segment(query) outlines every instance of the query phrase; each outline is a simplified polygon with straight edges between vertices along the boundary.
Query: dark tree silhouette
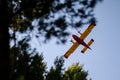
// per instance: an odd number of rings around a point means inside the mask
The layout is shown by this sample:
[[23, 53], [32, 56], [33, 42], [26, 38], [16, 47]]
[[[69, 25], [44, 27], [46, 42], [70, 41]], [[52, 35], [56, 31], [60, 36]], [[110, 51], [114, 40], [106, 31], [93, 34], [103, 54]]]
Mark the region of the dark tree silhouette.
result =
[[6, 0], [0, 0], [0, 12], [1, 10], [0, 15], [0, 79], [7, 80], [8, 80], [9, 76], [9, 39], [8, 28], [10, 20], [8, 9], [6, 3], [7, 3]]
[[[11, 62], [10, 60], [11, 65], [10, 65], [12, 69], [11, 68], [10, 80], [44, 80], [44, 76], [46, 69], [46, 64], [43, 60], [43, 56], [41, 53], [41, 55], [37, 53], [35, 49], [32, 50], [29, 45], [26, 41], [28, 40], [25, 39], [20, 41], [19, 42], [18, 46], [15, 47], [14, 45], [10, 50], [10, 53], [13, 54], [14, 54], [16, 55], [12, 55], [10, 58]], [[13, 60], [13, 56], [14, 56], [14, 58]]]
[[64, 63], [63, 65], [64, 61], [63, 57], [57, 58], [59, 57], [57, 57], [54, 62], [54, 67], [51, 67], [50, 71], [48, 72], [46, 76], [46, 80], [63, 80], [63, 74], [64, 68], [63, 67]]

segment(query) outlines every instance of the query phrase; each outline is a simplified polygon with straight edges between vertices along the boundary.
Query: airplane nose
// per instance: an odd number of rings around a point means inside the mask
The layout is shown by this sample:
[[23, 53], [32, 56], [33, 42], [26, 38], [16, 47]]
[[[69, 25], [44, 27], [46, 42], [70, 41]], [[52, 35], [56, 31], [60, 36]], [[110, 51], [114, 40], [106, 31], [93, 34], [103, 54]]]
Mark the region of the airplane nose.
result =
[[75, 33], [74, 35], [73, 33], [72, 36], [75, 40], [76, 36]]
[[72, 34], [72, 37], [74, 37], [74, 34]]

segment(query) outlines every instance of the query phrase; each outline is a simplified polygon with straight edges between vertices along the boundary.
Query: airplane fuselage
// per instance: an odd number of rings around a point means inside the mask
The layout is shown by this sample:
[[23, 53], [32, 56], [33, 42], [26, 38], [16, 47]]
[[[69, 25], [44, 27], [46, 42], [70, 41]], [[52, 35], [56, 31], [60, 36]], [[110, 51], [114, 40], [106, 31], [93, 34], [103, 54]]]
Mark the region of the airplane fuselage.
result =
[[74, 39], [75, 40], [80, 44], [81, 44], [86, 47], [90, 49], [91, 49], [86, 43], [77, 36], [73, 34], [72, 36]]

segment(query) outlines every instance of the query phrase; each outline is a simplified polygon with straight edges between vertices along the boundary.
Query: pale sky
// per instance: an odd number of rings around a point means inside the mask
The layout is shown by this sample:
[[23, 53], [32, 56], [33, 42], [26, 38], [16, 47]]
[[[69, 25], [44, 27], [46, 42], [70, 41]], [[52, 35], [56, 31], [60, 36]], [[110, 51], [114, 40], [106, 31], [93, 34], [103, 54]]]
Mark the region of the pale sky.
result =
[[[104, 0], [103, 2], [98, 4], [95, 9], [95, 17], [96, 17], [98, 22], [96, 26], [89, 35], [86, 39], [85, 42], [87, 42], [92, 38], [95, 40], [93, 44], [91, 46], [92, 50], [87, 50], [85, 54], [81, 54], [81, 52], [82, 46], [79, 46], [71, 56], [67, 59], [65, 59], [64, 67], [66, 68], [73, 64], [74, 63], [79, 62], [80, 64], [84, 64], [84, 70], [88, 71], [89, 75], [88, 78], [90, 78], [90, 77], [94, 80], [120, 80], [120, 59], [120, 0]], [[40, 52], [43, 52], [44, 59], [47, 63], [48, 68], [49, 68], [54, 65], [53, 64], [54, 61], [57, 55], [58, 56], [64, 55], [64, 53], [71, 47], [72, 43], [70, 42], [69, 42], [65, 45], [56, 45], [54, 40], [52, 41], [45, 45], [45, 44], [40, 46]], [[81, 28], [83, 32], [85, 30], [83, 29], [88, 27], [86, 26], [87, 27]], [[74, 34], [80, 35], [76, 32]], [[68, 39], [71, 40], [72, 36]]]

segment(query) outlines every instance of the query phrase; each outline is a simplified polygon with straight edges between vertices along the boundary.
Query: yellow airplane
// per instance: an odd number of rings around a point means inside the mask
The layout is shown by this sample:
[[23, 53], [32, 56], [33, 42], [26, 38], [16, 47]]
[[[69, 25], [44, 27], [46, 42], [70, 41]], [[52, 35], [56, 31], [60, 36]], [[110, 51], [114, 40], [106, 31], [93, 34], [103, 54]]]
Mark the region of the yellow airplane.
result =
[[82, 50], [81, 49], [81, 53], [84, 53], [88, 48], [91, 49], [89, 46], [95, 41], [92, 39], [88, 42], [88, 44], [85, 43], [84, 40], [92, 30], [96, 25], [95, 23], [91, 23], [86, 30], [82, 33], [79, 33], [82, 35], [79, 37], [73, 34], [72, 35], [72, 36], [76, 42], [71, 41], [73, 44], [69, 49], [64, 55], [65, 58], [67, 58], [75, 51], [77, 47], [81, 44], [84, 46]]

